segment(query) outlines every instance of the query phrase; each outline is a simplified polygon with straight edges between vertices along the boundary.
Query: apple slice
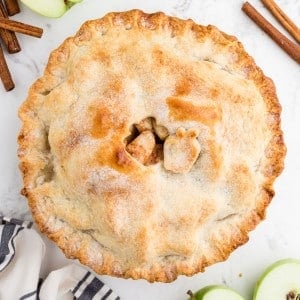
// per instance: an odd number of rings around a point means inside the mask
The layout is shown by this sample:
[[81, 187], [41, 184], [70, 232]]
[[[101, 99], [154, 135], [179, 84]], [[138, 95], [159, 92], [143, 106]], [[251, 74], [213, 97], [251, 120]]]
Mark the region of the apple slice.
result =
[[81, 2], [83, 0], [70, 0], [66, 1], [62, 0], [21, 0], [21, 2], [25, 4], [27, 6], [32, 10], [44, 16], [49, 17], [57, 18], [61, 16], [71, 7], [77, 3]]
[[255, 300], [296, 300], [300, 300], [300, 260], [292, 259], [285, 259], [277, 262], [268, 267], [261, 276], [256, 285], [253, 298]]
[[203, 288], [198, 291], [194, 294], [190, 291], [188, 293], [191, 297], [190, 296], [190, 300], [214, 300], [218, 299], [227, 300], [243, 300], [245, 299], [241, 296], [235, 291], [225, 286], [219, 285], [211, 285]]

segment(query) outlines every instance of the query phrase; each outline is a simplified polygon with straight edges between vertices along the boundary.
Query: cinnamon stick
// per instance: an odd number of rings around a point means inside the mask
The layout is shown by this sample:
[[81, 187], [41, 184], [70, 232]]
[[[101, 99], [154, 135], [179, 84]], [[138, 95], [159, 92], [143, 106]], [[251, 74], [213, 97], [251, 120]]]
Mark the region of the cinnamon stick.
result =
[[9, 16], [12, 16], [20, 12], [20, 8], [17, 0], [4, 0], [4, 3], [6, 7], [7, 12]]
[[275, 1], [271, 0], [262, 0], [262, 1], [265, 6], [281, 24], [294, 38], [299, 44], [300, 42], [300, 29], [282, 10], [276, 3]]
[[265, 19], [252, 5], [247, 2], [245, 2], [242, 7], [242, 9], [253, 21], [273, 39], [285, 52], [299, 64], [300, 64], [300, 46], [297, 45], [287, 38]]
[[[21, 49], [21, 48], [18, 41], [16, 36], [15, 33], [8, 30], [2, 29], [0, 29], [0, 35], [9, 53], [16, 53], [20, 51]], [[8, 18], [8, 16], [2, 1], [0, 1], [0, 16], [4, 18]]]
[[9, 70], [5, 59], [3, 51], [1, 45], [0, 46], [0, 74], [1, 80], [3, 84], [5, 89], [8, 91], [12, 90], [15, 86], [13, 81]]
[[27, 24], [21, 22], [15, 21], [1, 17], [0, 18], [0, 28], [9, 30], [15, 32], [17, 32], [32, 36], [34, 37], [41, 38], [41, 37], [43, 33], [43, 29], [38, 27], [37, 27]]

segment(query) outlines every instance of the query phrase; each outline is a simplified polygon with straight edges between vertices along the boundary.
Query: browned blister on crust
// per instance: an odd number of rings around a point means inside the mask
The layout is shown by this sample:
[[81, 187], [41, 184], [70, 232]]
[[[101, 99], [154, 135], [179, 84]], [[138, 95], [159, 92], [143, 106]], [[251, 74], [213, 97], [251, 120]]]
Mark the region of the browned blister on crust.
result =
[[237, 39], [222, 32], [213, 26], [200, 26], [189, 20], [181, 20], [161, 13], [147, 14], [137, 10], [109, 14], [100, 19], [86, 22], [74, 37], [70, 37], [57, 49], [52, 52], [43, 76], [32, 85], [26, 100], [19, 110], [22, 127], [19, 137], [19, 156], [24, 185], [22, 192], [27, 198], [34, 218], [39, 228], [61, 248], [68, 257], [76, 258], [100, 274], [153, 281], [171, 282], [181, 274], [192, 275], [219, 261], [225, 260], [233, 250], [248, 241], [248, 234], [265, 217], [266, 209], [274, 194], [273, 183], [282, 170], [286, 151], [280, 126], [281, 109], [272, 80], [266, 77]]

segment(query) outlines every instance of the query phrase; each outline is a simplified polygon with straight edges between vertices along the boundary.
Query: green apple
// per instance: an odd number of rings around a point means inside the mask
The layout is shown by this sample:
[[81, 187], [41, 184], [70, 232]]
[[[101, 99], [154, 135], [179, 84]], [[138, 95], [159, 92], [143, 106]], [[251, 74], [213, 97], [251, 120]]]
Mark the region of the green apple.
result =
[[71, 0], [67, 1], [68, 5], [71, 6], [72, 6], [77, 3], [82, 2], [82, 0]]
[[267, 268], [261, 276], [257, 283], [255, 287], [253, 299], [256, 300], [300, 300], [300, 260], [292, 259], [285, 259], [276, 262]]
[[244, 300], [244, 298], [238, 294], [238, 293], [231, 289], [225, 286], [219, 285], [211, 285], [203, 288], [198, 291], [194, 294], [193, 294], [189, 290], [188, 294], [192, 297], [190, 297], [190, 300], [214, 300], [218, 299], [227, 300]]
[[49, 17], [57, 18], [61, 16], [71, 7], [77, 3], [81, 2], [83, 0], [66, 0], [68, 1], [60, 0], [21, 0], [22, 4], [23, 3], [31, 9], [36, 12], [44, 16]]

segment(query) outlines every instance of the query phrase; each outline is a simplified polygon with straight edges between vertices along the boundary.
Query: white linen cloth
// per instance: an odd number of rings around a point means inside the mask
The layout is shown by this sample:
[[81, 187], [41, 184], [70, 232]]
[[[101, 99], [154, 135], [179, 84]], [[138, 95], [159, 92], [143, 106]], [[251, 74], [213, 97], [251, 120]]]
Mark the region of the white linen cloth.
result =
[[120, 299], [113, 291], [91, 272], [76, 264], [71, 264], [57, 270], [51, 272], [44, 280], [40, 278], [40, 272], [45, 252], [45, 245], [38, 233], [32, 227], [32, 222], [25, 222], [15, 219], [9, 219], [0, 216], [0, 300], [34, 300], [38, 299], [43, 300], [65, 300], [69, 299], [88, 300], [118, 300]]

